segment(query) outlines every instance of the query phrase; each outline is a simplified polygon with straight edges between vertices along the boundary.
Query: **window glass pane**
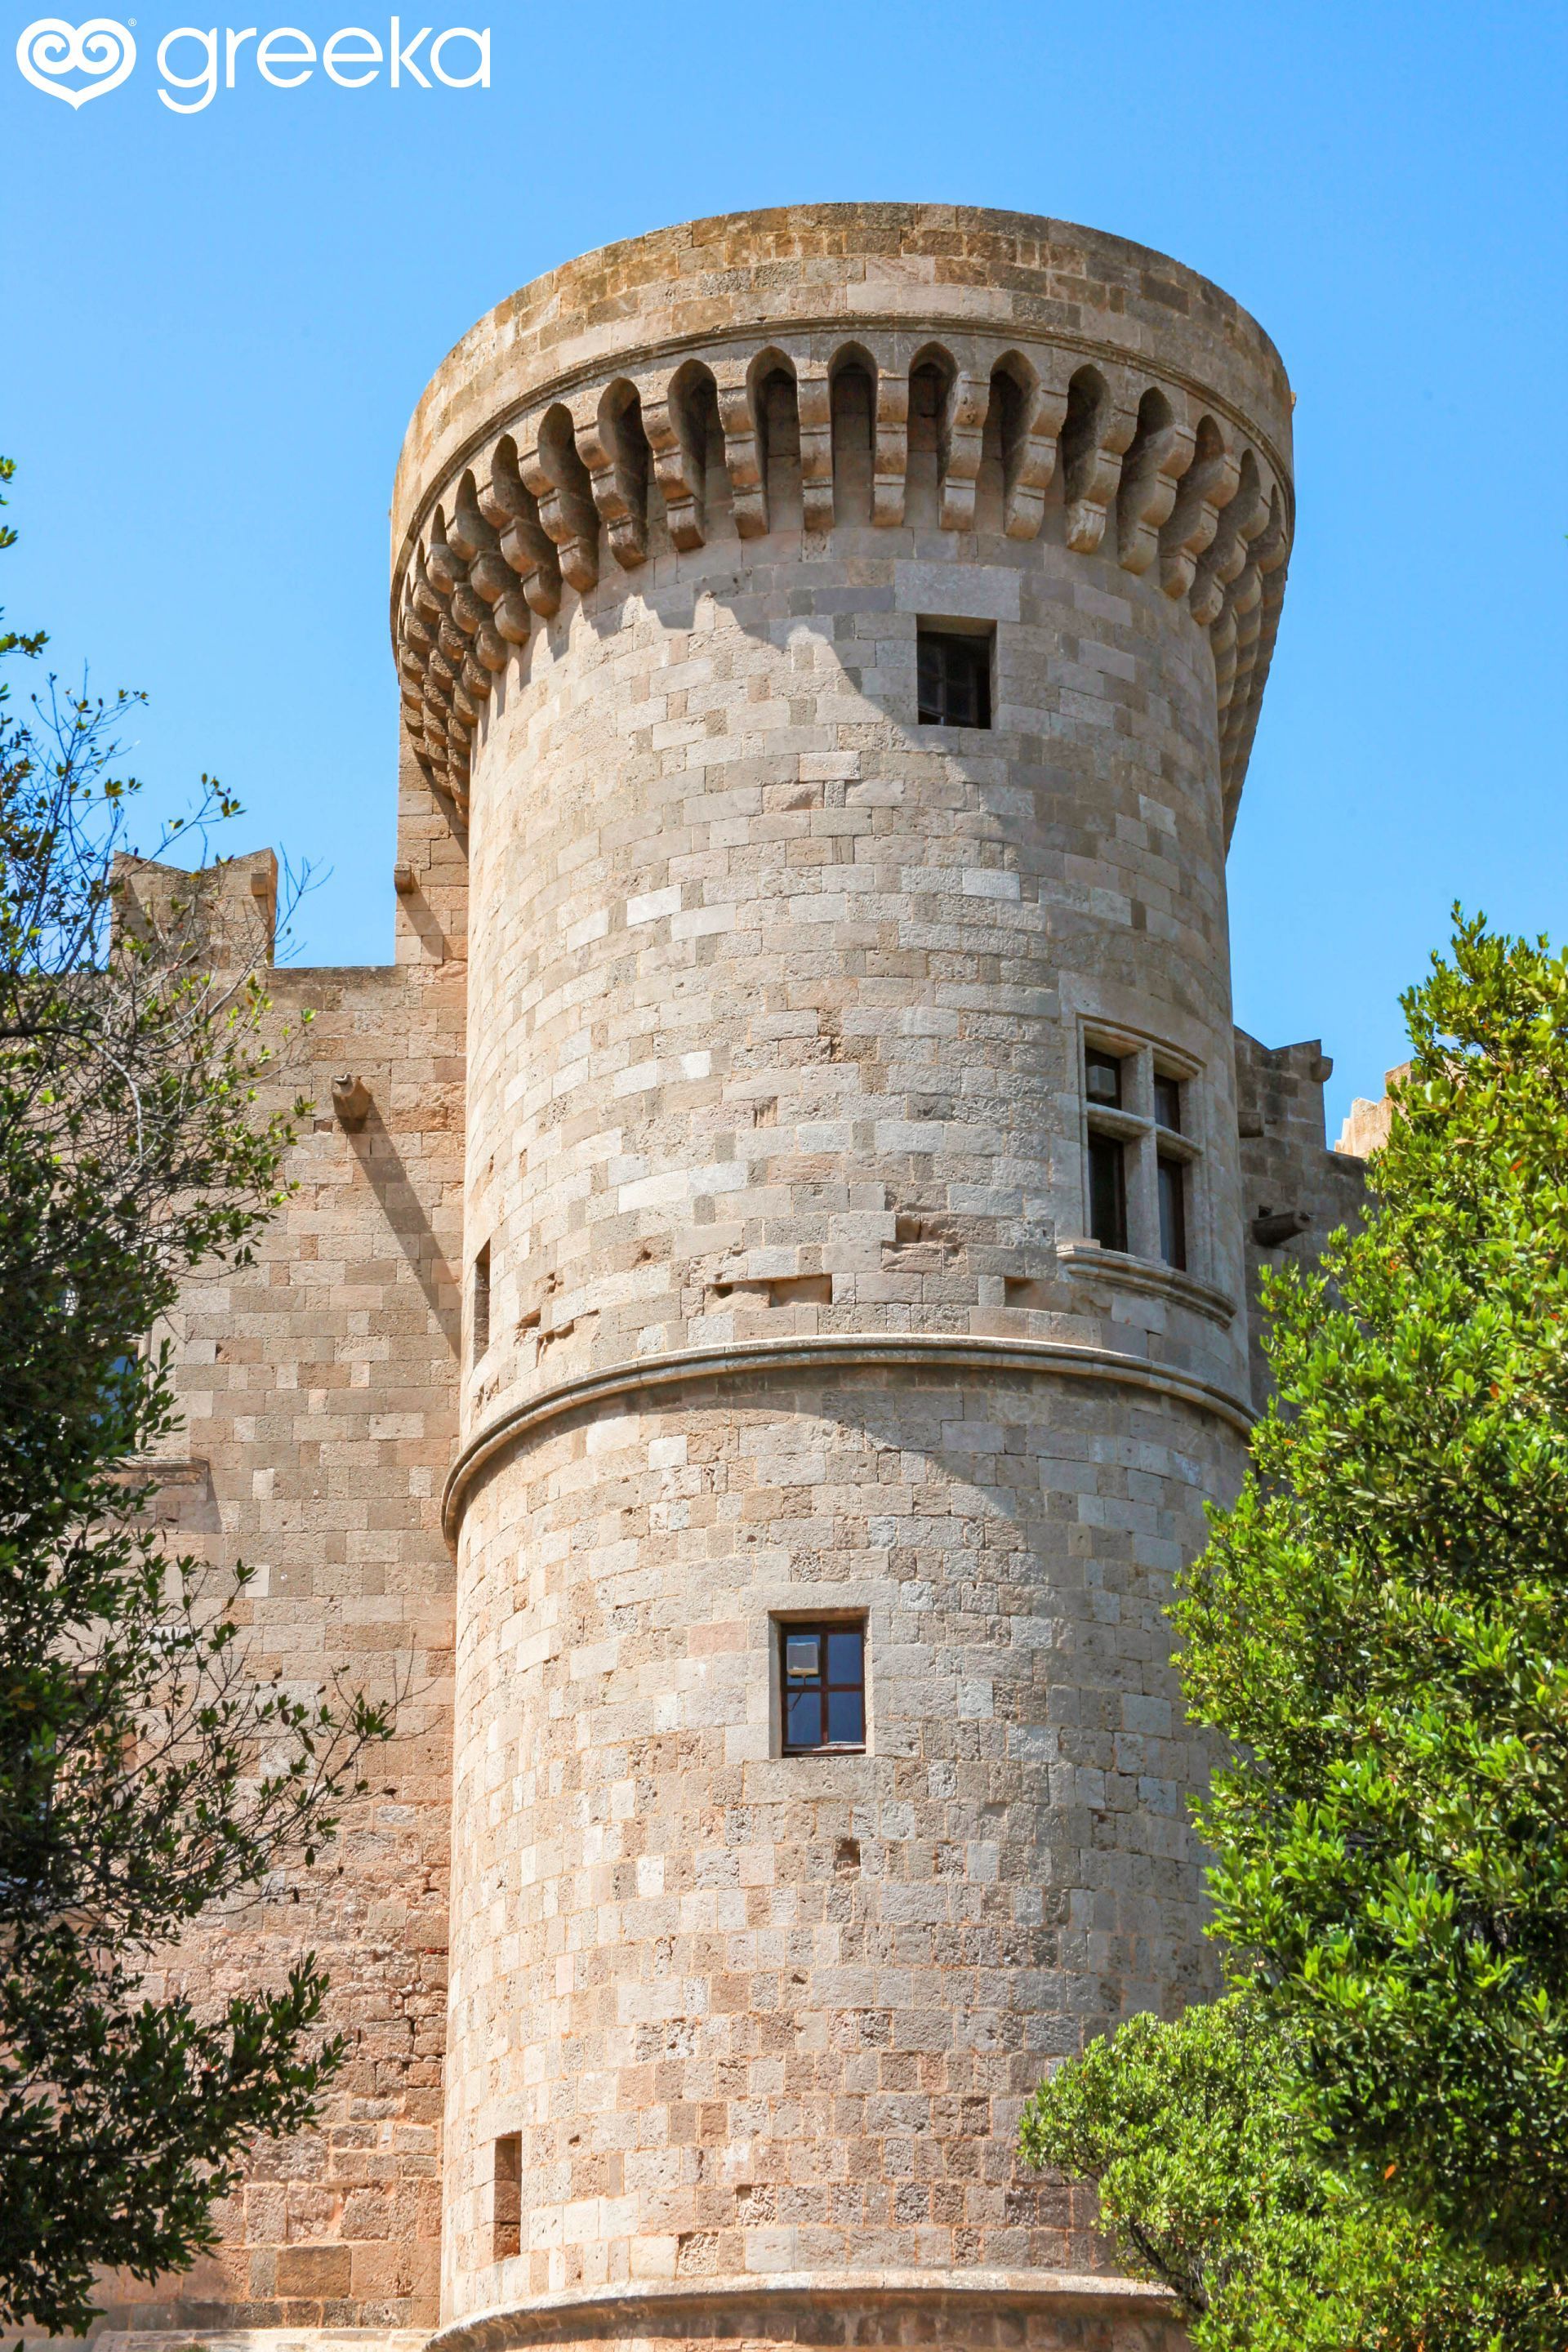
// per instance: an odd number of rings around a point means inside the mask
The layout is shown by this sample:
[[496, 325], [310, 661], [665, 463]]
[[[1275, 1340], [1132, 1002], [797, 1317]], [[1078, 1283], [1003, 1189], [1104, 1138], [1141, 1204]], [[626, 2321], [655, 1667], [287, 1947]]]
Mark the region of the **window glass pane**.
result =
[[1156, 1073], [1153, 1081], [1154, 1106], [1156, 1121], [1173, 1131], [1181, 1131], [1181, 1083], [1175, 1078]]
[[991, 635], [951, 635], [922, 628], [917, 639], [918, 713], [921, 722], [988, 728], [991, 724], [990, 687]]
[[786, 1742], [792, 1746], [820, 1745], [822, 1738], [822, 1703], [819, 1692], [814, 1689], [790, 1689], [787, 1694]]
[[1089, 1139], [1089, 1215], [1091, 1236], [1106, 1248], [1124, 1253], [1127, 1245], [1123, 1152], [1121, 1145], [1113, 1139], [1092, 1133]]
[[861, 1744], [864, 1738], [864, 1711], [862, 1693], [858, 1689], [831, 1689], [828, 1694], [828, 1740], [836, 1744]]
[[940, 651], [936, 642], [927, 636], [919, 640], [917, 650], [919, 704], [919, 719], [921, 723], [940, 723], [943, 715], [942, 695], [942, 678]]
[[816, 1676], [820, 1670], [820, 1642], [817, 1634], [792, 1634], [786, 1638], [786, 1673], [791, 1678]]
[[863, 1622], [845, 1625], [780, 1627], [778, 1665], [781, 1671], [784, 1751], [791, 1754], [864, 1746], [866, 1735], [865, 1692], [865, 1628]]
[[1158, 1161], [1159, 1212], [1162, 1257], [1172, 1266], [1180, 1269], [1186, 1266], [1186, 1244], [1184, 1213], [1184, 1171], [1181, 1162], [1162, 1156]]
[[827, 1637], [827, 1677], [830, 1683], [838, 1684], [848, 1683], [858, 1684], [862, 1679], [863, 1637], [858, 1627], [841, 1631], [829, 1631]]

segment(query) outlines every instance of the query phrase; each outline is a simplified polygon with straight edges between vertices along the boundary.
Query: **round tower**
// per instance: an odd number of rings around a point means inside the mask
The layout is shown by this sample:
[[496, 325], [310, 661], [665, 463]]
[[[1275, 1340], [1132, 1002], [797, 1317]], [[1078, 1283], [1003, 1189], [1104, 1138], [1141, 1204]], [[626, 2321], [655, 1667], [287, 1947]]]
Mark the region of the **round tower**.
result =
[[1055, 221], [949, 206], [805, 206], [706, 221], [608, 247], [536, 280], [480, 323], [437, 372], [409, 430], [394, 508], [394, 623], [411, 748], [470, 858], [464, 1436], [445, 1503], [459, 1564], [443, 2314], [452, 2343], [1106, 2342], [1129, 2317], [1159, 2336], [1159, 2298], [1090, 2269], [1083, 2207], [1016, 2166], [1017, 2112], [1049, 2060], [1136, 2009], [1173, 2010], [1207, 1980], [1185, 1794], [1203, 1767], [1169, 1674], [1162, 1602], [1243, 1456], [1247, 1364], [1224, 863], [1282, 591], [1290, 526], [1289, 392], [1272, 344], [1215, 287], [1154, 252]]

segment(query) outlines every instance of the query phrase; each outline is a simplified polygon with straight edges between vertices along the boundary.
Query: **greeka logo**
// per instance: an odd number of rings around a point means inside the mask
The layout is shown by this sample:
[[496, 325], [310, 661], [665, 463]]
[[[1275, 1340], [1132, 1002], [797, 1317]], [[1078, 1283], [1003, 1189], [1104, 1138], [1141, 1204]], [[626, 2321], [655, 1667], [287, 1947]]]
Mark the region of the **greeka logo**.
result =
[[[321, 45], [297, 27], [226, 29], [177, 27], [163, 36], [155, 53], [162, 104], [181, 115], [203, 111], [221, 89], [234, 90], [239, 70], [280, 89], [295, 89], [310, 79], [318, 66], [338, 87], [355, 90], [375, 82], [384, 68], [390, 87], [469, 89], [490, 87], [490, 30], [453, 26], [437, 34], [428, 25], [405, 37], [402, 19], [393, 16], [384, 47], [378, 36], [354, 25], [331, 33]], [[34, 87], [76, 109], [125, 83], [137, 63], [137, 45], [129, 25], [100, 16], [75, 27], [60, 18], [40, 18], [26, 27], [18, 37], [15, 55], [21, 73]], [[465, 72], [452, 70], [452, 50], [460, 63], [472, 66]], [[75, 75], [86, 78], [73, 85], [63, 78]]]
[[[123, 83], [136, 64], [136, 44], [129, 27], [112, 19], [96, 18], [76, 29], [62, 20], [46, 17], [26, 27], [18, 38], [16, 55], [21, 72], [34, 86], [76, 109]], [[91, 78], [82, 87], [68, 88], [58, 78], [76, 70]]]

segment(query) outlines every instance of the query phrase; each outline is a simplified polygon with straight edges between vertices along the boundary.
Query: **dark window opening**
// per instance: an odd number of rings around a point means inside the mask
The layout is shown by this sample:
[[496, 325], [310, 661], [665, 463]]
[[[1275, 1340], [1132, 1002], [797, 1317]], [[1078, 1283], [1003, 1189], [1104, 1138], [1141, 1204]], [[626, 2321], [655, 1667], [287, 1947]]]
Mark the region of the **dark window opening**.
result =
[[840, 525], [868, 525], [872, 521], [875, 455], [876, 392], [869, 372], [853, 360], [837, 369], [832, 379], [830, 394], [835, 520]]
[[865, 1633], [863, 1625], [788, 1625], [778, 1629], [783, 1707], [783, 1746], [784, 1754], [864, 1749], [866, 1730], [865, 1689]]
[[1091, 1132], [1089, 1138], [1089, 1216], [1091, 1236], [1106, 1249], [1125, 1253], [1127, 1246], [1126, 1192], [1123, 1145], [1112, 1138]]
[[758, 389], [757, 404], [762, 432], [768, 518], [772, 530], [799, 529], [802, 519], [801, 452], [797, 391], [795, 378], [781, 368], [773, 368]]
[[1187, 1263], [1185, 1212], [1185, 1169], [1180, 1160], [1162, 1155], [1157, 1160], [1159, 1219], [1161, 1255], [1173, 1268], [1185, 1269]]
[[921, 627], [917, 635], [919, 723], [987, 729], [991, 726], [991, 635], [948, 633]]
[[510, 2259], [521, 2252], [521, 2133], [498, 2137], [494, 2145], [491, 2260], [497, 2262]]
[[1088, 1099], [1092, 1104], [1109, 1108], [1122, 1108], [1122, 1064], [1119, 1058], [1101, 1049], [1088, 1046], [1085, 1055], [1085, 1082]]
[[471, 1361], [477, 1363], [488, 1350], [490, 1338], [490, 1247], [488, 1242], [478, 1253], [472, 1265]]
[[1182, 1132], [1181, 1103], [1182, 1088], [1180, 1080], [1156, 1071], [1153, 1076], [1154, 1116], [1158, 1124], [1173, 1132]]

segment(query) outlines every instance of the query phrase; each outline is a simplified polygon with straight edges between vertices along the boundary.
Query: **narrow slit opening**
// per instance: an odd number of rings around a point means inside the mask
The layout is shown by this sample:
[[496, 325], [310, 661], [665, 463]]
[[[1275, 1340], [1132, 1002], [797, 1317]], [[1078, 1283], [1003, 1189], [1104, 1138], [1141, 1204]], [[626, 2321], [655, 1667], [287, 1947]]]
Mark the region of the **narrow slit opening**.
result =
[[490, 1244], [487, 1242], [477, 1254], [473, 1262], [471, 1286], [471, 1361], [476, 1365], [488, 1351], [490, 1340], [491, 1260]]
[[517, 2256], [521, 2250], [521, 2133], [500, 2137], [494, 2143], [491, 2231], [491, 2260], [498, 2263]]

